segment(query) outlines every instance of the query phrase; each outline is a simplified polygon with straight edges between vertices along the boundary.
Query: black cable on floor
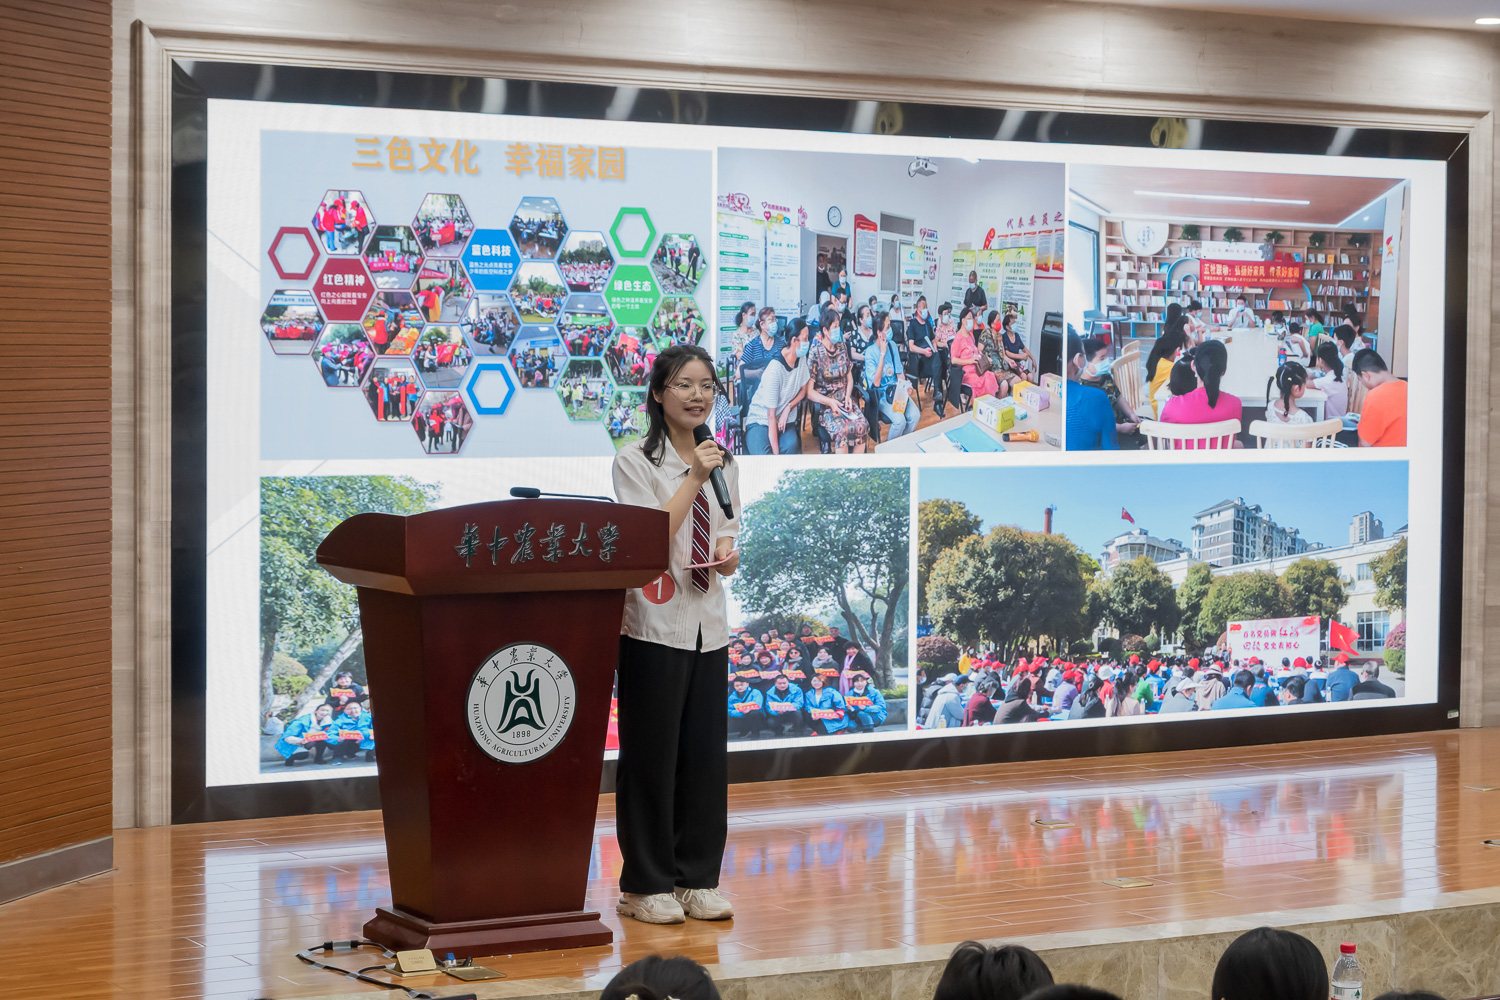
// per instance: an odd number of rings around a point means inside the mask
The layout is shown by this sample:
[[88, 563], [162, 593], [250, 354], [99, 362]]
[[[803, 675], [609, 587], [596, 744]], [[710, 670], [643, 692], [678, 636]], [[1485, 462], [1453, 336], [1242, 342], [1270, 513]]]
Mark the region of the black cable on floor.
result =
[[357, 939], [341, 941], [327, 941], [295, 953], [298, 959], [314, 967], [365, 983], [403, 992], [412, 1000], [477, 1000], [475, 993], [440, 995], [373, 978], [363, 974], [383, 966], [373, 966], [356, 972], [325, 963], [313, 957], [315, 952], [328, 953], [356, 950], [365, 947], [378, 948], [386, 958], [394, 958], [394, 952], [375, 942]]

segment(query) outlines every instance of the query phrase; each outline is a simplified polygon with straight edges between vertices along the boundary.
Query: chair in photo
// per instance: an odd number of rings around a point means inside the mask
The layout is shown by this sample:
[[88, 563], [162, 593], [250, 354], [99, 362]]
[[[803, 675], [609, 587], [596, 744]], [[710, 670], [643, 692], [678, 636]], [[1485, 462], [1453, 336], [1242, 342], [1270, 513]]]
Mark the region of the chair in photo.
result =
[[1144, 416], [1149, 418], [1151, 414], [1144, 371], [1139, 355], [1139, 343], [1131, 342], [1122, 352], [1111, 367], [1110, 372], [1120, 392], [1120, 400], [1126, 412], [1139, 417]]
[[1247, 434], [1255, 438], [1257, 448], [1328, 448], [1337, 447], [1335, 437], [1343, 427], [1343, 421], [1337, 417], [1308, 424], [1298, 425], [1275, 424], [1262, 419], [1250, 421]]
[[1207, 423], [1197, 424], [1169, 423], [1155, 420], [1143, 420], [1139, 427], [1139, 433], [1145, 441], [1148, 450], [1220, 449], [1232, 448], [1236, 436], [1240, 430], [1240, 421], [1235, 418]]

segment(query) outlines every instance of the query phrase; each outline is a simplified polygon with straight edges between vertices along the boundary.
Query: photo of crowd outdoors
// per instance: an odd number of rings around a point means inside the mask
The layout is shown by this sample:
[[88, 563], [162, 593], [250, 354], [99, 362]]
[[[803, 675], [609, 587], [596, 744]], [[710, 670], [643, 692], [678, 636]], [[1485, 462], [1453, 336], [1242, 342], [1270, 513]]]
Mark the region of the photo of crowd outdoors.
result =
[[651, 267], [659, 286], [665, 294], [693, 294], [704, 271], [701, 249], [697, 238], [691, 234], [669, 233], [663, 235], [652, 258]]
[[731, 742], [773, 738], [842, 736], [907, 728], [910, 470], [894, 468], [763, 471], [747, 464], [741, 471], [740, 486], [743, 505], [740, 566], [727, 585], [731, 635], [727, 706]]
[[350, 764], [373, 764], [377, 756], [372, 695], [366, 680], [355, 589], [333, 579], [315, 561], [316, 548], [330, 530], [347, 518], [366, 511], [410, 515], [432, 508], [439, 494], [438, 488], [406, 477], [262, 477], [260, 495], [260, 604], [259, 697], [260, 771], [267, 772], [293, 768], [324, 769]]
[[[1351, 468], [1341, 504], [1292, 502], [1268, 488], [1253, 490], [1255, 501], [1225, 496], [1224, 482], [1248, 483], [1245, 466], [1147, 466], [1112, 472], [1108, 490], [1101, 490], [1097, 470], [1033, 469], [1026, 493], [1031, 509], [1017, 509], [989, 470], [923, 470], [918, 509], [918, 726], [925, 729], [1252, 709], [1400, 698], [1406, 687], [1405, 649], [1407, 465], [1379, 462]], [[1259, 466], [1252, 483], [1273, 483], [1290, 469]]]
[[720, 152], [717, 254], [719, 367], [729, 391], [722, 441], [741, 454], [951, 453], [1060, 450], [1063, 442], [1064, 172], [1061, 164], [754, 150]]
[[1068, 353], [1068, 450], [1106, 449], [1402, 447], [1406, 441], [1411, 245], [1411, 183], [1405, 179], [1078, 165], [1070, 171], [1069, 257], [1080, 264], [1069, 274], [1066, 314], [1073, 337]]
[[418, 209], [413, 225], [424, 252], [428, 258], [439, 257], [456, 258], [461, 255], [475, 227], [472, 219], [461, 198], [453, 194], [430, 193], [425, 196]]
[[320, 240], [324, 251], [328, 254], [350, 256], [359, 254], [375, 222], [362, 193], [355, 190], [328, 190], [313, 215], [312, 225]]

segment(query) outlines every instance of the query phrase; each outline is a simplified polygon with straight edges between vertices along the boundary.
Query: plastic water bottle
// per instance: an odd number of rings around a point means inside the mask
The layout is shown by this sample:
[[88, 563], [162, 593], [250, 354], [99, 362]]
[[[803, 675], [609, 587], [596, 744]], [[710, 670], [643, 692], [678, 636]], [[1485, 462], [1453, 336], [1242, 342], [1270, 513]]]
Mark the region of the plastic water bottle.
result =
[[1332, 1000], [1363, 1000], [1362, 984], [1363, 980], [1362, 970], [1355, 953], [1357, 947], [1352, 943], [1343, 943], [1340, 947], [1341, 954], [1334, 967], [1331, 978], [1331, 990]]
[[1278, 367], [1284, 366], [1287, 359], [1287, 352], [1284, 344], [1278, 347]]

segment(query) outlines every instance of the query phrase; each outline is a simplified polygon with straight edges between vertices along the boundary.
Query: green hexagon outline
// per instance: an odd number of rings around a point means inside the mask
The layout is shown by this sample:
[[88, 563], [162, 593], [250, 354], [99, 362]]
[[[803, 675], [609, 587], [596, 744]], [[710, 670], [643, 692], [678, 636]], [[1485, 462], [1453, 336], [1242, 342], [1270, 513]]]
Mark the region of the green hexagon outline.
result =
[[[625, 258], [638, 259], [649, 257], [652, 248], [658, 234], [647, 210], [642, 207], [621, 207], [609, 230], [611, 241], [620, 255]], [[647, 228], [648, 235], [644, 248], [638, 252], [627, 251], [621, 244], [618, 235], [618, 228], [628, 215], [637, 215], [641, 217]]]

